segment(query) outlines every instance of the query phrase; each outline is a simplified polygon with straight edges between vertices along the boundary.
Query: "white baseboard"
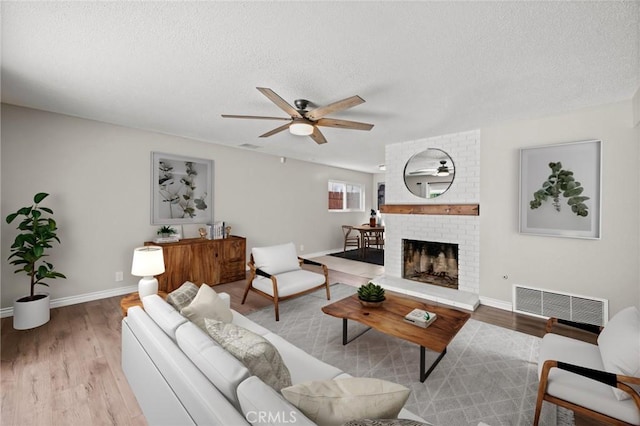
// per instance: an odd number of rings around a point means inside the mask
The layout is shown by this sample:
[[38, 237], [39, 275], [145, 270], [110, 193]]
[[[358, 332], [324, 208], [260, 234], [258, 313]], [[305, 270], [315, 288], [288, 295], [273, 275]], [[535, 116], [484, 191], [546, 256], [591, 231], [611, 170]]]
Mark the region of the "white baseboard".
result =
[[[137, 285], [133, 285], [107, 290], [101, 291], [66, 297], [52, 299], [49, 307], [54, 308], [71, 305], [112, 297], [120, 295], [132, 293], [137, 291], [138, 287]], [[13, 316], [13, 307], [0, 309], [0, 318], [3, 318]]]
[[513, 307], [511, 302], [506, 302], [501, 300], [489, 298], [481, 296], [480, 297], [480, 304], [512, 312], [513, 311]]

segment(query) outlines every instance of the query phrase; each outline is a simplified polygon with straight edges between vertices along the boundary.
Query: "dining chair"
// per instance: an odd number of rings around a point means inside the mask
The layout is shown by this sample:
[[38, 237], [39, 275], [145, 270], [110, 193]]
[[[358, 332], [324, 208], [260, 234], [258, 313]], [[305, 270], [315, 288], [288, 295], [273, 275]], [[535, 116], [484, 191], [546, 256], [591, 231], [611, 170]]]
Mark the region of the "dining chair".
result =
[[350, 233], [353, 231], [353, 226], [349, 225], [342, 225], [342, 233], [344, 236], [344, 247], [342, 251], [343, 253], [347, 251], [347, 247], [353, 247], [360, 248], [360, 235]]

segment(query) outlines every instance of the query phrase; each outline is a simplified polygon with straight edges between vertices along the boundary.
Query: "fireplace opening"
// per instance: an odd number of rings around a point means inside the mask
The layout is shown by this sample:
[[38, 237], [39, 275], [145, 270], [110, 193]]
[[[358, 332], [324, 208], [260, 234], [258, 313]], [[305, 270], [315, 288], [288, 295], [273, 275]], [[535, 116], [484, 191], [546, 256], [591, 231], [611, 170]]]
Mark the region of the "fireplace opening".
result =
[[458, 289], [458, 244], [404, 239], [402, 240], [403, 264], [403, 278], [425, 283], [441, 286], [454, 289]]

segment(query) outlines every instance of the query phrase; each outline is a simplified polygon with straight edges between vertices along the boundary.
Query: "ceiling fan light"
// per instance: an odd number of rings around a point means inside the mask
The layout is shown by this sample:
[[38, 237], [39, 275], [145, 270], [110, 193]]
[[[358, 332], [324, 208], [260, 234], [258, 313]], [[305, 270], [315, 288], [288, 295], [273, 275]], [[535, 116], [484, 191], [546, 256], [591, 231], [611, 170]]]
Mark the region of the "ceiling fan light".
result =
[[307, 136], [312, 134], [314, 130], [313, 125], [303, 121], [294, 122], [289, 126], [289, 130], [291, 134], [301, 136]]
[[437, 176], [449, 176], [449, 170], [447, 166], [446, 165], [446, 160], [441, 160], [440, 163], [441, 164], [439, 168], [438, 166], [437, 172], [434, 174]]

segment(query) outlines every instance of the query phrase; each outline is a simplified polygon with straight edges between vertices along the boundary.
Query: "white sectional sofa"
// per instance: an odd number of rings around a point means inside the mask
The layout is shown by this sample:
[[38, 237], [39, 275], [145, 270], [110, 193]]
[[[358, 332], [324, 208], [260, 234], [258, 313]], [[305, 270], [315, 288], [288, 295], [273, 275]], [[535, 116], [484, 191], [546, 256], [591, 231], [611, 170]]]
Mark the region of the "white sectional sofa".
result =
[[[184, 317], [157, 294], [143, 298], [144, 307], [131, 307], [122, 322], [122, 366], [126, 377], [150, 425], [222, 425], [227, 426], [255, 424], [266, 425], [313, 425], [313, 423], [278, 393], [255, 376], [251, 376], [248, 369], [232, 355], [215, 342], [208, 334]], [[348, 374], [313, 357], [282, 338], [233, 310], [233, 322], [264, 337], [276, 347], [290, 372], [292, 384], [308, 381], [350, 377]], [[399, 414], [399, 418], [425, 422], [404, 408]], [[220, 292], [220, 296], [229, 304], [229, 295]]]

